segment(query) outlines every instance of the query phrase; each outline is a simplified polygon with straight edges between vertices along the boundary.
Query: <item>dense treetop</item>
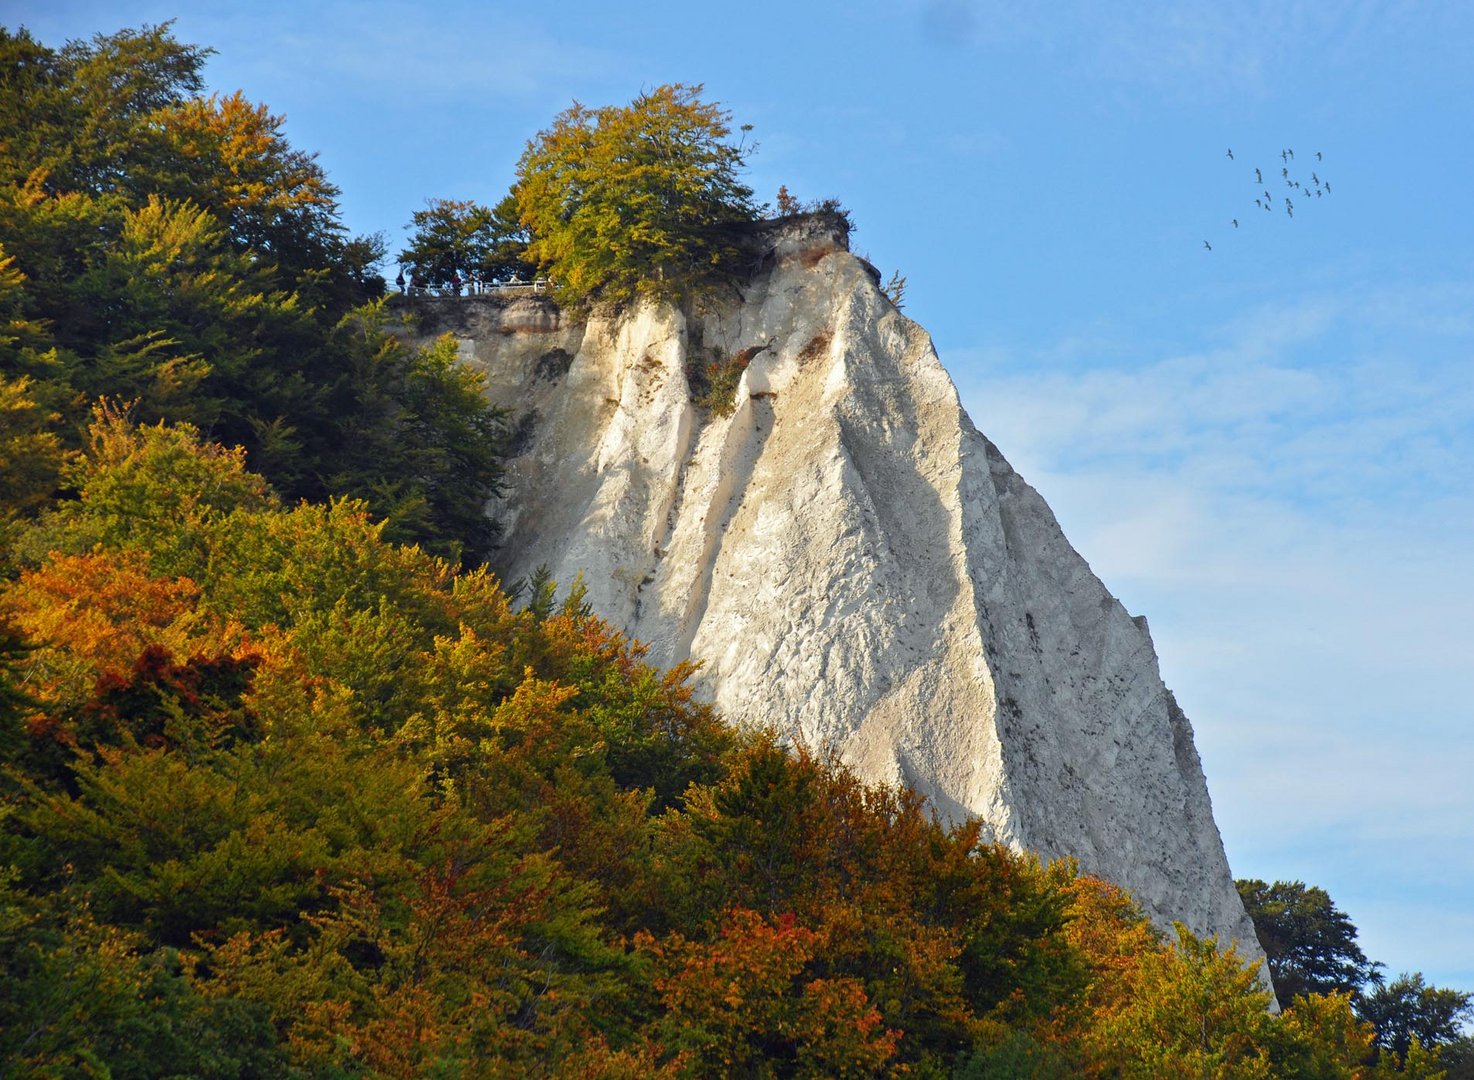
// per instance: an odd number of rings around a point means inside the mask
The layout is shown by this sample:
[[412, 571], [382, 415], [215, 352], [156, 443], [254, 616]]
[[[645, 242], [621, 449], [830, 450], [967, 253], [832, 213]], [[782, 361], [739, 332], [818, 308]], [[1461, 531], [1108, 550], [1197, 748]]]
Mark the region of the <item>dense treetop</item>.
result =
[[499, 479], [499, 415], [485, 403], [477, 378], [453, 364], [444, 349], [409, 350], [393, 338], [394, 321], [380, 305], [382, 240], [346, 237], [338, 216], [337, 191], [311, 155], [288, 146], [280, 117], [236, 94], [204, 96], [201, 68], [210, 51], [175, 41], [169, 27], [158, 25], [49, 48], [22, 31], [0, 31], [0, 358], [0, 458], [15, 472], [0, 491], [10, 514], [26, 513], [52, 494], [63, 456], [77, 447], [89, 402], [103, 395], [130, 402], [137, 418], [189, 421], [228, 445], [245, 446], [251, 463], [287, 498], [354, 494], [389, 521], [389, 534], [479, 561], [495, 539], [480, 507]]
[[464, 282], [473, 278], [485, 282], [510, 279], [531, 280], [537, 269], [527, 256], [528, 233], [519, 220], [515, 197], [509, 194], [494, 207], [487, 207], [466, 199], [430, 199], [425, 208], [414, 212], [409, 227], [413, 231], [408, 245], [399, 255], [400, 262], [409, 266], [414, 285], [443, 289], [457, 279]]
[[1276, 882], [1272, 884], [1254, 879], [1238, 881], [1238, 890], [1264, 949], [1280, 1004], [1287, 1005], [1298, 995], [1306, 993], [1356, 993], [1377, 975], [1378, 966], [1369, 962], [1357, 943], [1357, 931], [1348, 916], [1337, 908], [1324, 889], [1306, 886], [1303, 882]]
[[673, 84], [642, 94], [627, 106], [590, 109], [576, 102], [530, 142], [519, 163], [513, 191], [522, 222], [532, 236], [527, 255], [555, 277], [560, 297], [571, 300], [593, 295], [617, 301], [639, 295], [677, 296], [730, 272], [738, 249], [732, 227], [758, 216], [751, 190], [738, 177], [746, 151], [728, 142], [730, 115], [718, 106], [700, 100], [701, 87]]

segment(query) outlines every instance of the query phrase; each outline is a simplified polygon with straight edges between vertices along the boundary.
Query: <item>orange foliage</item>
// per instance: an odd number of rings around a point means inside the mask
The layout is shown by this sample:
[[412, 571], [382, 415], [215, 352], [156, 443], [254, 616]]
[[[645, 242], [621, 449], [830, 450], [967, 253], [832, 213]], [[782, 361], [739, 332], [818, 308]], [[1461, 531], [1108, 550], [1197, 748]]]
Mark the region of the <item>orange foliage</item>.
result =
[[840, 1077], [877, 1075], [894, 1055], [902, 1032], [885, 1028], [880, 1011], [871, 1003], [860, 981], [850, 977], [816, 977], [811, 964], [827, 948], [827, 936], [799, 925], [792, 913], [767, 920], [752, 910], [736, 908], [729, 911], [716, 941], [706, 944], [688, 941], [678, 934], [659, 942], [647, 934], [637, 935], [636, 948], [656, 959], [662, 972], [653, 983], [667, 1012], [663, 1025], [668, 1045], [690, 1052], [704, 1074], [783, 1075]]
[[149, 574], [146, 556], [136, 552], [97, 552], [85, 555], [55, 555], [37, 569], [26, 571], [0, 598], [0, 613], [8, 614], [40, 647], [28, 672], [28, 690], [41, 699], [75, 706], [90, 697], [103, 676], [127, 679], [145, 650], [154, 648], [174, 657], [207, 656], [243, 660], [255, 653], [241, 625], [219, 618], [199, 607], [200, 588], [190, 578], [159, 578]]

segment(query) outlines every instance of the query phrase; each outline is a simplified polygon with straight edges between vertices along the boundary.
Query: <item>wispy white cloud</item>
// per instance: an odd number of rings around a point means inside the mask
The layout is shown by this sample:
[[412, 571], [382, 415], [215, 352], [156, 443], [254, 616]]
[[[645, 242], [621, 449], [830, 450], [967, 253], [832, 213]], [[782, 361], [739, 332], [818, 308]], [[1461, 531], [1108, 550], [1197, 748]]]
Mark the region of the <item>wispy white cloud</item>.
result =
[[[290, 83], [308, 74], [333, 86], [336, 95], [355, 90], [366, 96], [392, 96], [426, 109], [456, 104], [483, 104], [566, 92], [574, 72], [583, 83], [625, 67], [613, 53], [572, 35], [558, 36], [547, 19], [530, 19], [507, 5], [461, 6], [432, 13], [411, 3], [371, 0], [351, 3], [335, 0], [295, 16], [279, 13], [272, 28], [273, 51], [257, 55], [272, 84]], [[229, 23], [260, 17], [248, 7], [214, 11], [220, 40], [240, 35]], [[325, 52], [321, 45], [321, 24], [326, 18], [337, 26], [341, 37], [335, 48]]]
[[914, 6], [922, 38], [940, 48], [981, 47], [1033, 48], [1103, 84], [1170, 92], [1188, 100], [1266, 100], [1289, 86], [1314, 85], [1316, 75], [1365, 65], [1367, 58], [1409, 41], [1445, 43], [1451, 58], [1470, 30], [1470, 19], [1457, 5], [1441, 7], [1369, 0], [1330, 4], [1315, 0], [1150, 0], [1124, 5], [1106, 5], [1070, 0], [1045, 7], [1022, 0], [1001, 0], [984, 6], [975, 0], [919, 0]]
[[[1204, 335], [1202, 348], [1125, 365], [1116, 353], [1094, 368], [1090, 349], [1054, 346], [1014, 358], [993, 347], [945, 355], [976, 422], [1050, 502], [1072, 540], [1129, 608], [1148, 614], [1166, 677], [1194, 722], [1219, 821], [1235, 870], [1256, 876], [1301, 877], [1327, 886], [1343, 907], [1396, 908], [1386, 882], [1399, 882], [1408, 893], [1474, 892], [1474, 784], [1474, 621], [1474, 492], [1468, 464], [1474, 460], [1474, 326], [1468, 317], [1474, 290], [1457, 283], [1423, 289], [1365, 288], [1250, 312]], [[1446, 907], [1418, 933], [1379, 926], [1372, 935], [1391, 963], [1439, 966], [1435, 937], [1449, 932]], [[1454, 945], [1474, 956], [1474, 927], [1464, 924]]]
[[1463, 315], [1464, 291], [1449, 290], [1444, 311], [1415, 307], [1393, 292], [1310, 299], [1292, 307], [1257, 309], [1217, 332], [1218, 341], [1199, 351], [1124, 366], [1114, 357], [1111, 366], [1093, 369], [1078, 347], [1055, 348], [1009, 363], [998, 355], [959, 353], [946, 359], [962, 376], [969, 402], [1006, 452], [1047, 472], [1088, 473], [1094, 469], [1121, 468], [1147, 476], [1199, 482], [1188, 490], [1270, 493], [1289, 504], [1342, 504], [1366, 514], [1396, 504], [1467, 492], [1457, 464], [1473, 443], [1474, 387], [1466, 375], [1474, 350], [1474, 329]]

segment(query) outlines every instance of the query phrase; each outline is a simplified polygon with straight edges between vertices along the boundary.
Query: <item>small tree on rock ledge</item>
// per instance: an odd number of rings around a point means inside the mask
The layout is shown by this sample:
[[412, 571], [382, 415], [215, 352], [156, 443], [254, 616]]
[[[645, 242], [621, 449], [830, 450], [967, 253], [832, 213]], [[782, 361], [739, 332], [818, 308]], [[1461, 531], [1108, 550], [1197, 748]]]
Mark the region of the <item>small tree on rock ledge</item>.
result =
[[576, 102], [530, 142], [520, 161], [514, 190], [522, 223], [532, 234], [528, 255], [556, 280], [558, 297], [565, 302], [591, 297], [621, 302], [642, 295], [677, 297], [721, 277], [738, 251], [735, 226], [756, 218], [751, 189], [737, 179], [747, 149], [728, 143], [730, 113], [699, 98], [702, 87], [674, 83], [640, 95], [629, 106], [589, 109]]

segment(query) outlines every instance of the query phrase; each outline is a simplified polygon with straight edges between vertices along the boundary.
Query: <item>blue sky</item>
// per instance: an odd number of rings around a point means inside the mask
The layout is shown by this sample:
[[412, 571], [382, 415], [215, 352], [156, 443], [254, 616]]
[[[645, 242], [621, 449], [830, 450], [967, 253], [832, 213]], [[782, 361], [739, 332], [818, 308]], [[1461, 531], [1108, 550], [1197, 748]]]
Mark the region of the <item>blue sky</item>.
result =
[[[408, 216], [429, 197], [499, 199], [526, 140], [572, 100], [616, 104], [665, 81], [702, 82], [760, 142], [748, 176], [763, 199], [784, 183], [798, 198], [839, 197], [855, 214], [855, 249], [909, 277], [907, 313], [928, 327], [976, 422], [1051, 503], [1071, 539], [1130, 610], [1148, 615], [1166, 679], [1191, 717], [1235, 874], [1319, 883], [1354, 920], [1371, 957], [1457, 988], [1474, 989], [1474, 369], [1474, 219], [1468, 202], [1474, 153], [1474, 8], [1457, 3], [1195, 2], [1102, 4], [902, 0], [799, 4], [384, 2], [264, 3], [8, 0], [0, 12], [50, 42], [176, 17], [179, 38], [217, 48], [207, 77], [284, 113], [294, 145], [314, 151], [339, 187], [349, 228], [402, 241]], [[1319, 197], [1285, 186], [1283, 168], [1312, 189], [1311, 172], [1333, 189]], [[1277, 203], [1273, 213], [1255, 207], [1257, 165]]]

